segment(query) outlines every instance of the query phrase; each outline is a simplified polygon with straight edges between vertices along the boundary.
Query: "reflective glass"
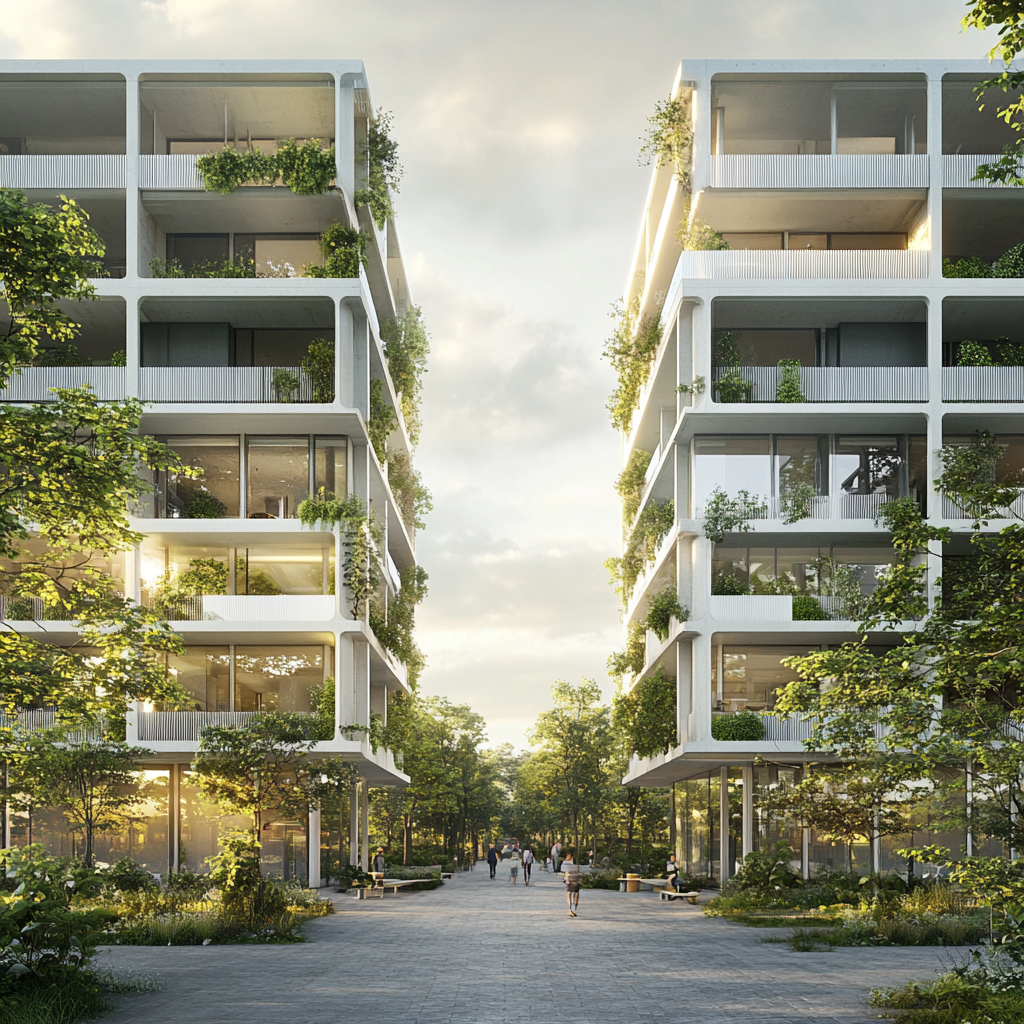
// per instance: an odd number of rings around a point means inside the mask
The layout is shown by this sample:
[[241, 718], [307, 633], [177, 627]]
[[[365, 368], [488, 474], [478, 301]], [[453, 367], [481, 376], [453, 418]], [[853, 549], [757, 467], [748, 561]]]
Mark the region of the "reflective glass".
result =
[[185, 464], [203, 469], [203, 475], [197, 479], [189, 479], [174, 473], [160, 472], [158, 479], [158, 516], [164, 518], [206, 518], [239, 517], [239, 442], [236, 436], [165, 436], [160, 439], [179, 455]]
[[306, 437], [248, 438], [247, 449], [247, 517], [263, 519], [294, 518], [299, 504], [309, 495], [309, 443]]
[[235, 691], [235, 711], [257, 711], [278, 710], [288, 712], [308, 712], [310, 708], [309, 690], [313, 686], [322, 685], [324, 677], [324, 650], [322, 646], [255, 646], [236, 648]]
[[230, 648], [226, 646], [218, 647], [188, 647], [185, 655], [168, 655], [168, 665], [171, 676], [195, 700], [195, 710], [206, 711], [229, 711], [230, 673]]
[[807, 653], [807, 648], [775, 646], [725, 646], [722, 650], [722, 690], [720, 698], [722, 710], [729, 712], [749, 711], [770, 711], [774, 706], [776, 690], [798, 678], [796, 671], [782, 665], [781, 661], [786, 658]]
[[695, 514], [703, 507], [715, 488], [719, 487], [734, 498], [741, 489], [763, 499], [771, 493], [771, 467], [769, 438], [765, 436], [721, 436], [712, 438], [695, 438], [693, 503]]

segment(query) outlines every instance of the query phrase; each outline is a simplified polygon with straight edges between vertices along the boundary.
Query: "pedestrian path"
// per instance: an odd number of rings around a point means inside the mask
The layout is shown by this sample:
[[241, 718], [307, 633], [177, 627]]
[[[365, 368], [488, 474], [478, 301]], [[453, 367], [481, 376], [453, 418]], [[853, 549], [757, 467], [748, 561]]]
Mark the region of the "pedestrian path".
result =
[[760, 943], [767, 933], [704, 917], [698, 907], [660, 901], [655, 895], [582, 890], [578, 918], [569, 918], [561, 877], [535, 869], [533, 885], [509, 884], [507, 861], [490, 882], [486, 863], [431, 892], [361, 901], [337, 895], [338, 914], [309, 923], [304, 944], [264, 946], [118, 947], [101, 954], [101, 962], [162, 975], [164, 990], [127, 998], [103, 1024], [417, 1024], [828, 1024], [863, 1024], [874, 1019], [864, 1001], [871, 988], [929, 976], [949, 963], [950, 950], [927, 948], [862, 948], [797, 954], [784, 945]]

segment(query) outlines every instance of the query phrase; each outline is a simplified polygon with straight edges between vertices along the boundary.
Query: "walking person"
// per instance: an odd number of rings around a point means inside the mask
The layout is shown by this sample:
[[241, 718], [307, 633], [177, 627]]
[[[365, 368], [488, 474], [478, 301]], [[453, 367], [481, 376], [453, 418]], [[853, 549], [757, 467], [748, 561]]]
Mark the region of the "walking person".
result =
[[513, 884], [517, 884], [518, 878], [518, 870], [521, 862], [518, 848], [513, 848], [510, 858], [510, 870], [509, 879]]
[[560, 869], [559, 859], [562, 848], [561, 842], [557, 841], [552, 845], [551, 850], [552, 869], [554, 873], [558, 873]]
[[576, 917], [577, 913], [580, 887], [579, 878], [579, 866], [574, 859], [571, 849], [561, 866], [566, 887], [568, 906], [570, 916]]
[[524, 883], [527, 887], [530, 884], [531, 870], [535, 861], [535, 857], [531, 848], [528, 845], [524, 850], [522, 857], [524, 879]]
[[489, 847], [486, 859], [489, 866], [490, 879], [494, 880], [496, 876], [496, 868], [498, 861], [498, 855], [493, 842]]

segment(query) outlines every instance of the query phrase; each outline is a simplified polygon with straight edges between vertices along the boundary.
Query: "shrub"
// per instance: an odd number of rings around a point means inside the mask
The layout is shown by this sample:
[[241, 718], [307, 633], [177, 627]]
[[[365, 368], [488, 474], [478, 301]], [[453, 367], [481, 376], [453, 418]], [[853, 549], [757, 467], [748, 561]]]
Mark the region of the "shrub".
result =
[[776, 403], [797, 403], [806, 401], [801, 389], [800, 369], [801, 365], [799, 360], [784, 359], [778, 362], [778, 366], [781, 371], [776, 391]]
[[329, 403], [334, 401], [334, 375], [335, 365], [333, 340], [318, 338], [313, 340], [300, 361], [300, 366], [310, 379], [312, 384], [312, 402], [317, 403]]
[[727, 883], [727, 894], [752, 890], [757, 891], [774, 892], [780, 889], [791, 889], [799, 886], [801, 881], [791, 866], [792, 852], [787, 843], [783, 841], [776, 843], [772, 850], [747, 853], [737, 874]]
[[720, 403], [732, 404], [746, 402], [749, 397], [754, 384], [741, 376], [737, 368], [729, 368], [726, 373], [714, 381], [715, 400]]
[[717, 232], [701, 220], [694, 220], [692, 224], [688, 226], [685, 221], [681, 224], [677, 237], [685, 251], [718, 251], [731, 249], [729, 243]]
[[355, 229], [336, 223], [328, 227], [320, 236], [319, 245], [324, 257], [324, 266], [308, 265], [303, 269], [304, 276], [319, 278], [355, 278], [359, 276], [360, 268], [366, 261], [366, 236]]
[[336, 176], [335, 147], [323, 150], [318, 139], [307, 140], [299, 147], [292, 138], [278, 143], [276, 154], [265, 154], [257, 149], [242, 151], [228, 146], [216, 153], [199, 156], [196, 166], [203, 176], [205, 190], [229, 194], [242, 184], [273, 184], [278, 178], [297, 195], [325, 194]]
[[743, 596], [751, 594], [750, 588], [732, 572], [720, 571], [713, 574], [711, 586], [711, 594], [715, 596]]
[[626, 734], [630, 750], [645, 759], [669, 751], [677, 742], [677, 724], [676, 679], [665, 675], [663, 668], [659, 665], [651, 677], [639, 683], [628, 692], [618, 694], [613, 701], [613, 723]]
[[391, 137], [391, 113], [380, 110], [369, 124], [364, 150], [368, 163], [368, 186], [355, 190], [354, 201], [357, 206], [368, 205], [377, 229], [382, 231], [388, 219], [395, 215], [391, 195], [398, 192], [403, 169], [398, 159], [398, 142]]
[[226, 505], [212, 494], [204, 491], [199, 491], [188, 501], [183, 510], [183, 518], [192, 519], [216, 519], [223, 518], [226, 512]]
[[114, 351], [111, 355], [110, 362], [111, 366], [123, 367], [127, 366], [127, 357], [126, 350], [123, 349]]
[[295, 394], [299, 390], [301, 382], [299, 377], [291, 371], [283, 368], [274, 368], [272, 375], [272, 386], [280, 403], [292, 403], [295, 399]]
[[639, 406], [640, 393], [648, 379], [662, 339], [663, 328], [660, 313], [640, 316], [639, 296], [635, 296], [626, 309], [616, 303], [611, 314], [616, 322], [612, 336], [607, 340], [603, 353], [617, 373], [617, 384], [609, 398], [607, 406], [614, 427], [624, 432], [629, 430], [634, 413]]
[[680, 606], [677, 595], [677, 583], [673, 580], [651, 598], [644, 624], [646, 628], [654, 632], [660, 641], [664, 642], [669, 637], [670, 621], [673, 617], [678, 621], [685, 621], [689, 613]]
[[120, 892], [137, 892], [158, 889], [158, 884], [151, 874], [139, 865], [131, 858], [125, 858], [101, 872], [108, 886], [113, 889]]
[[792, 619], [796, 621], [818, 621], [827, 620], [828, 616], [822, 606], [812, 595], [794, 595], [792, 601]]
[[996, 352], [999, 365], [1004, 366], [1019, 366], [1024, 365], [1024, 345], [1012, 342], [1006, 337], [996, 338]]
[[712, 739], [726, 741], [739, 741], [754, 742], [763, 740], [765, 734], [764, 723], [760, 715], [747, 711], [735, 713], [712, 715]]
[[322, 149], [318, 139], [309, 139], [299, 146], [290, 138], [278, 144], [275, 158], [276, 170], [285, 185], [298, 195], [326, 194], [336, 176], [336, 165], [335, 150], [333, 146], [326, 150]]
[[999, 278], [1024, 278], [1024, 244], [1020, 244], [1008, 250], [995, 261], [992, 267], [992, 276]]
[[943, 259], [943, 277], [948, 278], [989, 278], [993, 276], [993, 266], [978, 257], [973, 256], [955, 261], [948, 259]]
[[993, 361], [989, 350], [986, 345], [970, 340], [965, 340], [959, 344], [957, 355], [957, 366], [993, 366]]

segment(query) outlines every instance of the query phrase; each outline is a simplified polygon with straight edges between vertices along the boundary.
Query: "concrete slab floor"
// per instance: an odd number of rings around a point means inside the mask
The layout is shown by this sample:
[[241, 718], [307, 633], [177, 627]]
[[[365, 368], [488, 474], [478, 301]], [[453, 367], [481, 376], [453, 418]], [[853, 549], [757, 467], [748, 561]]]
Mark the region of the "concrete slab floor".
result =
[[123, 998], [103, 1024], [322, 1024], [339, 1021], [355, 1024], [713, 1024], [861, 1024], [876, 1019], [865, 1001], [871, 988], [930, 978], [958, 952], [936, 948], [852, 948], [823, 953], [795, 953], [787, 946], [760, 942], [770, 932], [728, 924], [680, 901], [665, 903], [651, 893], [634, 895], [583, 890], [577, 919], [568, 916], [561, 876], [535, 871], [532, 885], [510, 885], [505, 865], [491, 882], [485, 864], [431, 892], [362, 901], [337, 895], [338, 914], [309, 923], [306, 943], [274, 946], [116, 947], [101, 952], [97, 962], [160, 975], [162, 991]]

